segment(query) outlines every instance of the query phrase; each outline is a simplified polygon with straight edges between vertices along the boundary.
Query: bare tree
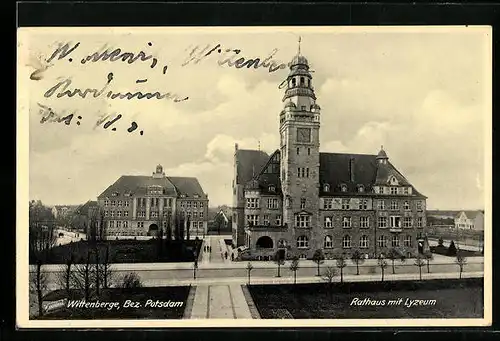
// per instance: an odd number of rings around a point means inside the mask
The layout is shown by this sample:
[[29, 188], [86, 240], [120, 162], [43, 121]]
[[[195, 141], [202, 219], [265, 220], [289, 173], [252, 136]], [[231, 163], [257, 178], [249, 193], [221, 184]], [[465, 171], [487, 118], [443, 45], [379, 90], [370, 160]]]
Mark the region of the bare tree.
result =
[[381, 269], [381, 280], [383, 283], [384, 279], [384, 274], [386, 267], [387, 269], [388, 264], [384, 257], [381, 254], [378, 258], [377, 263], [378, 265]]
[[467, 258], [460, 252], [458, 252], [456, 256], [455, 262], [459, 267], [460, 272], [459, 273], [459, 277], [461, 280], [462, 276], [464, 266], [467, 264]]
[[30, 273], [30, 289], [36, 292], [38, 311], [39, 316], [43, 316], [45, 311], [43, 307], [43, 296], [44, 292], [48, 289], [48, 278], [47, 274], [43, 269], [43, 263], [41, 260], [37, 260], [36, 264], [34, 266], [34, 273]]
[[427, 272], [430, 273], [430, 260], [431, 262], [434, 258], [433, 254], [430, 251], [424, 254], [425, 261], [426, 259], [427, 268]]
[[320, 265], [324, 263], [325, 257], [322, 250], [321, 249], [317, 249], [314, 253], [312, 258], [313, 262], [317, 264], [317, 276], [320, 276]]
[[395, 273], [395, 260], [400, 259], [401, 259], [401, 255], [395, 248], [391, 248], [388, 252], [387, 254], [387, 258], [391, 260], [392, 264], [392, 271], [394, 275]]
[[281, 277], [280, 271], [281, 265], [283, 265], [285, 264], [285, 260], [281, 257], [281, 255], [279, 251], [277, 251], [274, 255], [274, 261], [277, 265], [277, 277]]
[[340, 275], [341, 283], [343, 283], [343, 269], [347, 266], [346, 259], [344, 254], [339, 255], [336, 260], [336, 265], [340, 270]]
[[359, 275], [359, 265], [363, 263], [364, 261], [364, 260], [363, 256], [359, 250], [356, 250], [352, 253], [351, 258], [352, 262], [356, 265], [356, 275]]
[[251, 271], [252, 271], [254, 267], [253, 266], [249, 261], [246, 268], [247, 269], [248, 279], [248, 285], [250, 285], [250, 279]]
[[322, 276], [323, 280], [329, 284], [332, 284], [337, 273], [336, 270], [336, 268], [329, 266], [327, 266]]
[[299, 268], [299, 258], [296, 256], [295, 255], [292, 259], [290, 266], [290, 270], [293, 271], [294, 275], [294, 284], [296, 284], [297, 278], [297, 272]]
[[419, 253], [415, 259], [414, 264], [415, 265], [419, 268], [419, 279], [422, 280], [422, 268], [425, 264], [425, 262], [421, 255]]
[[72, 268], [74, 261], [72, 253], [64, 265], [61, 267], [61, 271], [59, 272], [57, 276], [57, 280], [59, 284], [59, 286], [65, 289], [67, 296], [69, 299], [71, 292], [71, 288]]

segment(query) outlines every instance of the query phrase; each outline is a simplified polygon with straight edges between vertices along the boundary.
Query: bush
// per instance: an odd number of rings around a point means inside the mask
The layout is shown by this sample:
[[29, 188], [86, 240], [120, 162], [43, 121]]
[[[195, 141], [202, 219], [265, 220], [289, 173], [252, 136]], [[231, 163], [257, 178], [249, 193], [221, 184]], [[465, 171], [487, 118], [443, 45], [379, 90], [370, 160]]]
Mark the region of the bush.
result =
[[451, 241], [450, 245], [448, 249], [447, 255], [450, 256], [456, 256], [457, 252], [457, 250], [455, 246], [454, 241]]
[[440, 237], [438, 241], [438, 246], [443, 246], [444, 241], [442, 237]]
[[135, 273], [129, 273], [123, 277], [121, 285], [122, 288], [138, 288], [143, 286], [141, 281], [140, 276]]

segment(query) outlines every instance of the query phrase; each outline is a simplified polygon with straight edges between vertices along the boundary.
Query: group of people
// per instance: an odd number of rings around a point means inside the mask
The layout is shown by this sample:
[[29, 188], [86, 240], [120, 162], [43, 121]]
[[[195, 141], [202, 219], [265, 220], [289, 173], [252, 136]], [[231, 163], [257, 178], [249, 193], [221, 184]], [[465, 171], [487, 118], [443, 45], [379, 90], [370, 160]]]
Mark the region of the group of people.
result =
[[204, 248], [204, 252], [211, 252], [211, 246], [207, 245], [205, 245]]
[[[212, 248], [210, 245], [204, 245], [204, 252], [211, 252]], [[223, 252], [221, 250], [221, 257], [227, 259], [229, 255], [227, 251]], [[231, 260], [234, 261], [234, 253], [232, 253], [231, 256]]]

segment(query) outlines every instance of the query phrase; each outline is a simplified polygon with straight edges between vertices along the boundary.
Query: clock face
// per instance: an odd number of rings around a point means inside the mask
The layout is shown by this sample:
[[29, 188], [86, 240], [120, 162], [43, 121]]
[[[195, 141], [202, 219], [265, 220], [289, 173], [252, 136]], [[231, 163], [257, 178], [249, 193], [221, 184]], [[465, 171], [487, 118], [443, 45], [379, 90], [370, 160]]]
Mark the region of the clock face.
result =
[[300, 142], [304, 142], [308, 143], [311, 142], [311, 129], [309, 128], [297, 128], [297, 141]]

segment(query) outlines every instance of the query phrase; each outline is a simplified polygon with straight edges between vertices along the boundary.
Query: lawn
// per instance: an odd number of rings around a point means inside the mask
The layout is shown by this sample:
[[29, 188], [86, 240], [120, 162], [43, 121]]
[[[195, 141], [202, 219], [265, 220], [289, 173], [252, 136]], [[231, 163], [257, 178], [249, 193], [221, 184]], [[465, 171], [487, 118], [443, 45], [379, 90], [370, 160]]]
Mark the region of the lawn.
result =
[[[437, 254], [445, 256], [448, 256], [448, 247], [444, 246], [438, 246], [430, 246], [430, 248], [431, 252]], [[473, 251], [469, 250], [461, 249], [460, 252], [464, 257], [470, 257], [483, 256], [482, 252], [477, 251]], [[455, 256], [449, 256], [452, 257], [457, 257]]]
[[[182, 286], [178, 287], [152, 287], [123, 289], [119, 288], [103, 289], [99, 302], [117, 302], [118, 309], [96, 308], [82, 308], [65, 306], [47, 313], [42, 317], [35, 318], [38, 319], [144, 319], [181, 319], [184, 313], [190, 288], [189, 286]], [[67, 297], [62, 289], [46, 294], [45, 301], [53, 301]], [[157, 306], [153, 303], [146, 306], [147, 300], [165, 302], [182, 302], [182, 306], [168, 307], [163, 307]], [[78, 300], [83, 299], [81, 293], [74, 292], [72, 296], [72, 300]], [[124, 304], [126, 300], [137, 302], [128, 306]], [[136, 306], [138, 302], [140, 307]]]
[[[161, 262], [191, 262], [194, 260], [193, 251], [194, 249], [199, 256], [201, 245], [201, 240], [191, 240], [183, 242], [177, 241], [172, 241], [168, 245], [166, 241], [160, 250], [159, 241], [151, 239], [152, 240], [114, 240], [102, 241], [98, 243], [99, 257], [100, 262], [104, 261], [107, 247], [109, 244], [109, 263], [138, 263]], [[85, 263], [88, 251], [94, 249], [88, 241], [80, 241], [63, 245], [53, 247], [47, 256], [46, 264], [64, 264], [72, 256], [76, 263]]]
[[[285, 318], [308, 319], [345, 318], [444, 318], [481, 318], [484, 312], [483, 299], [483, 279], [469, 279], [455, 280], [448, 279], [444, 280], [412, 281], [363, 282], [355, 283], [311, 284], [283, 285], [249, 285], [249, 290], [262, 319]], [[406, 300], [428, 300], [427, 305], [405, 307]], [[401, 298], [401, 303], [392, 305], [388, 304], [390, 300], [397, 300]], [[362, 302], [368, 302], [361, 305], [352, 304], [356, 298]], [[434, 304], [429, 300], [435, 300]]]

